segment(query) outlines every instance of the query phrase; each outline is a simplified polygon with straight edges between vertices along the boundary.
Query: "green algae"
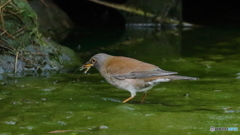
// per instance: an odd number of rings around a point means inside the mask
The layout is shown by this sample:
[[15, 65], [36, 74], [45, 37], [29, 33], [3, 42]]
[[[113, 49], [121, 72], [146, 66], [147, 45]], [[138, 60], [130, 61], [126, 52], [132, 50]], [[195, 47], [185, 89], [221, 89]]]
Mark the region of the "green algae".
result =
[[[205, 47], [207, 53], [199, 55], [203, 48], [196, 51], [196, 55], [189, 57], [176, 56], [170, 57], [154, 57], [154, 55], [148, 55], [142, 56], [138, 49], [136, 54], [130, 54], [135, 58], [143, 58], [145, 61], [160, 66], [163, 70], [176, 71], [181, 75], [191, 76], [200, 78], [199, 80], [191, 81], [186, 81], [182, 80], [164, 83], [158, 85], [148, 92], [144, 104], [139, 103], [142, 93], [137, 93], [137, 96], [126, 104], [120, 103], [131, 95], [129, 92], [117, 89], [106, 82], [100, 74], [93, 68], [86, 74], [81, 72], [73, 73], [64, 73], [47, 76], [31, 76], [20, 78], [16, 78], [10, 77], [2, 80], [0, 84], [0, 115], [0, 135], [31, 134], [47, 134], [54, 133], [76, 135], [74, 134], [119, 135], [135, 135], [178, 134], [239, 134], [239, 131], [219, 131], [211, 132], [210, 127], [239, 127], [240, 117], [239, 118], [240, 108], [240, 84], [239, 53], [228, 54], [224, 54], [218, 51], [209, 53], [208, 48], [216, 45], [206, 41], [209, 47]], [[226, 50], [230, 50], [226, 45]]]

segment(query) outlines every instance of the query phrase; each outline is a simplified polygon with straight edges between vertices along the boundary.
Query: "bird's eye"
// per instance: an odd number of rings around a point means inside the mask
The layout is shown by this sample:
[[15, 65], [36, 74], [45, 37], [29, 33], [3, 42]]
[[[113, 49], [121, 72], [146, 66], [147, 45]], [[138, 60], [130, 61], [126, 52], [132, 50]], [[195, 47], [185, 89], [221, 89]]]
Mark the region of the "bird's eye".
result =
[[92, 63], [96, 63], [97, 60], [93, 58], [92, 60], [91, 58], [91, 61]]

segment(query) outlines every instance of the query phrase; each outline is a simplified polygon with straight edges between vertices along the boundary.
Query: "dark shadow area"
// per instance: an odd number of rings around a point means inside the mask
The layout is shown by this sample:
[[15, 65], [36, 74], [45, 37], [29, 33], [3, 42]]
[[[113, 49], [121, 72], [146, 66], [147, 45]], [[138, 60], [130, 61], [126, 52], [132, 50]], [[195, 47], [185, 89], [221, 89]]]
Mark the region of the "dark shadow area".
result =
[[[77, 26], [95, 28], [102, 28], [107, 29], [105, 28], [114, 29], [120, 29], [124, 28], [125, 24], [125, 20], [123, 16], [116, 10], [115, 9], [104, 6], [85, 0], [53, 0], [59, 7], [67, 13], [72, 20]], [[122, 2], [118, 0], [117, 2], [119, 3], [123, 3]]]
[[239, 17], [240, 15], [239, 5], [239, 1], [233, 0], [224, 1], [212, 0], [196, 1], [188, 0], [183, 0], [182, 3], [183, 16], [183, 20], [187, 22], [200, 25], [213, 26], [240, 26], [240, 21]]
[[[239, 17], [240, 13], [238, 1], [234, 0], [226, 1], [219, 1], [215, 0], [207, 1], [202, 1], [182, 0], [183, 20], [187, 22], [200, 25], [215, 26], [239, 26], [240, 22]], [[94, 27], [117, 28], [123, 28], [125, 23], [124, 17], [115, 9], [104, 6], [85, 0], [53, 0], [58, 6], [64, 10], [77, 25], [82, 26], [87, 26], [92, 28]], [[126, 0], [119, 0], [115, 1], [111, 0], [103, 0], [105, 1], [117, 3], [122, 4], [126, 2]]]

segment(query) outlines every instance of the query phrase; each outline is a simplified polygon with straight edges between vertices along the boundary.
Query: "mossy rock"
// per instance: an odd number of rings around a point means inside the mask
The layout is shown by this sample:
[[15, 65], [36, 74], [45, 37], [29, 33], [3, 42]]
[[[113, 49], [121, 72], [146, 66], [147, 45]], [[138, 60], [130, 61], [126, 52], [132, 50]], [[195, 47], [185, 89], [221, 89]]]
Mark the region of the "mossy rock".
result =
[[42, 35], [38, 30], [38, 26], [37, 17], [35, 13], [29, 5], [27, 1], [23, 0], [10, 0], [12, 1], [5, 0], [1, 0], [0, 5], [2, 8], [2, 14], [3, 16], [0, 21], [1, 23], [0, 28], [1, 32], [0, 43], [0, 56], [1, 60], [0, 63], [0, 67], [3, 71], [7, 72], [11, 71], [20, 72], [28, 70], [32, 71], [36, 71], [43, 70], [41, 71], [50, 70], [59, 70], [76, 66], [80, 64], [78, 58], [74, 52], [68, 48], [59, 45], [53, 41], [42, 36]]

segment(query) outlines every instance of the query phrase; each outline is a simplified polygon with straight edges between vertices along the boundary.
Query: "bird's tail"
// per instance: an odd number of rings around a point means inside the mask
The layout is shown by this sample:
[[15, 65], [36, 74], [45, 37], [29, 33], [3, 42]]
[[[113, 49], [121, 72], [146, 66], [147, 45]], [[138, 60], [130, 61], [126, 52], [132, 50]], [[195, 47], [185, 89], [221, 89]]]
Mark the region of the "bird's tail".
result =
[[171, 80], [197, 80], [200, 78], [192, 77], [183, 76], [175, 75], [169, 75], [171, 76], [167, 76], [165, 77]]

